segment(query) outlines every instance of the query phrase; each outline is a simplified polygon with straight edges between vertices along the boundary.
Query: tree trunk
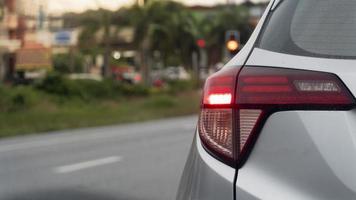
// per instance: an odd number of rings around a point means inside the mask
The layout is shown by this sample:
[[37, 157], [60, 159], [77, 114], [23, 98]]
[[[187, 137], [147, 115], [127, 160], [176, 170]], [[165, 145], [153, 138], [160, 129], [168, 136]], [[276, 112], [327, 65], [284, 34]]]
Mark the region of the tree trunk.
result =
[[110, 59], [111, 54], [110, 33], [110, 22], [111, 18], [109, 13], [105, 13], [107, 14], [104, 14], [104, 55], [103, 72], [103, 77], [106, 78], [111, 78]]
[[150, 67], [148, 62], [149, 56], [148, 54], [149, 50], [149, 39], [150, 38], [146, 37], [143, 42], [141, 46], [140, 58], [141, 62], [141, 72], [143, 80], [143, 82], [147, 87], [150, 83]]

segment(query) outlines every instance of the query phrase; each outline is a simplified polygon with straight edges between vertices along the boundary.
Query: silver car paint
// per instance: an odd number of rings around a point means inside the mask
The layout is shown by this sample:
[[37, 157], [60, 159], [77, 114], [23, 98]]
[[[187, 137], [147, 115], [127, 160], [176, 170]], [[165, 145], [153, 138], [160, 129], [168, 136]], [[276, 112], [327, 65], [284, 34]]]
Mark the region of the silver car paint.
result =
[[207, 200], [211, 200], [224, 199], [229, 200], [234, 198], [233, 189], [234, 191], [234, 185], [235, 169], [232, 168], [222, 163], [214, 158], [205, 151], [202, 146], [199, 137], [197, 136], [193, 143], [187, 163], [181, 181], [180, 186], [178, 190], [177, 196], [177, 200], [198, 200], [202, 199]]
[[[356, 198], [356, 110], [349, 111], [300, 111], [275, 113], [266, 123], [246, 164], [238, 171], [237, 192], [237, 199], [330, 199], [351, 200]], [[355, 96], [356, 92], [356, 60], [351, 60], [316, 58], [290, 55], [272, 52], [255, 48], [247, 63], [248, 66], [263, 66], [310, 70], [334, 73], [341, 79]]]
[[276, 113], [270, 117], [265, 125], [249, 158], [245, 165], [238, 171], [237, 186], [237, 200], [262, 199], [266, 200], [273, 199], [305, 200], [312, 199], [349, 200], [356, 199], [356, 142], [356, 134], [355, 130], [356, 126], [356, 110], [350, 111], [296, 111]]

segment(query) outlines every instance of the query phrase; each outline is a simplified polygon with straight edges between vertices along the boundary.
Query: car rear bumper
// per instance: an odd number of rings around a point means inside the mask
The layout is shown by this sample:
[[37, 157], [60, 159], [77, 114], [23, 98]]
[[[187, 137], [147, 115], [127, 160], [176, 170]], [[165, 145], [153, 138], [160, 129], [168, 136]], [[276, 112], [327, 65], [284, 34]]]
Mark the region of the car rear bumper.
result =
[[179, 189], [177, 195], [177, 200], [217, 200], [215, 199], [234, 200], [234, 189], [235, 169], [222, 163], [214, 158], [206, 152], [203, 148], [200, 140], [198, 135], [194, 140], [190, 153], [182, 178]]

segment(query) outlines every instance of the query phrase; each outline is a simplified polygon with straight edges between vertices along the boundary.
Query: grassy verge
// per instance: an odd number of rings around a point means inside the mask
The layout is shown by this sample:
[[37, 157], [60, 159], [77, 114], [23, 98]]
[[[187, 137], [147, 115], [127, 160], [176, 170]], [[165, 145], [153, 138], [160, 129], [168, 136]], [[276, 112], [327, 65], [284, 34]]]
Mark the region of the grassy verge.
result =
[[120, 98], [115, 100], [85, 101], [81, 100], [56, 103], [48, 98], [41, 99], [41, 103], [34, 106], [28, 109], [0, 113], [0, 137], [6, 137], [18, 135], [24, 135], [49, 131], [75, 128], [100, 126], [141, 121], [168, 117], [179, 116], [197, 113], [199, 106], [199, 96], [198, 92], [192, 91], [174, 95], [159, 94], [142, 97]]

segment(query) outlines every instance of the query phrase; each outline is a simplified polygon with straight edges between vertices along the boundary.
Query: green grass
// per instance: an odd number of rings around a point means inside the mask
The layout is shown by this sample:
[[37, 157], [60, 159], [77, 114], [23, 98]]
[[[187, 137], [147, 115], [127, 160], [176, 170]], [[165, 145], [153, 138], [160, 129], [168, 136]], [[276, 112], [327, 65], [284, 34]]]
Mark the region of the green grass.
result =
[[86, 102], [82, 100], [63, 100], [59, 103], [44, 97], [40, 103], [28, 109], [18, 110], [0, 113], [0, 137], [5, 137], [38, 133], [58, 130], [109, 125], [142, 121], [170, 117], [187, 115], [197, 113], [199, 108], [199, 96], [198, 92], [184, 92], [186, 93], [175, 95], [159, 94], [155, 95], [151, 95], [144, 97], [119, 98], [118, 100], [104, 100], [90, 101]]

